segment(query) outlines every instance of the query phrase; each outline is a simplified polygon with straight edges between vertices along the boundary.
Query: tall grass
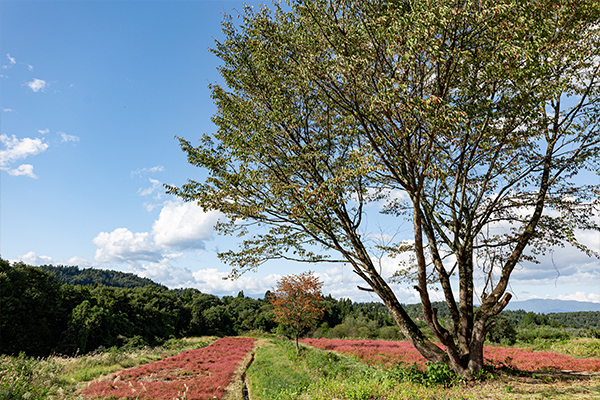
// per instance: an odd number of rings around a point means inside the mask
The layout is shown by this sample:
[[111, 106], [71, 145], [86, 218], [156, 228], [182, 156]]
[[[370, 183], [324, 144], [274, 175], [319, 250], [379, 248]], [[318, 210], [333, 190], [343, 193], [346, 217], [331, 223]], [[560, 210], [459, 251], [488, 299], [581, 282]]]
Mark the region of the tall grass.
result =
[[[600, 338], [575, 338], [556, 335], [548, 337], [541, 334], [537, 337], [533, 334], [529, 334], [530, 338], [526, 341], [522, 340], [518, 340], [512, 347], [531, 349], [537, 351], [543, 350], [548, 351], [554, 351], [575, 357], [586, 358], [591, 357], [600, 358]], [[538, 330], [543, 333], [544, 330]]]
[[64, 387], [66, 383], [62, 375], [65, 368], [54, 360], [48, 360], [38, 359], [27, 357], [22, 353], [17, 357], [12, 357], [4, 355], [0, 356], [0, 399], [5, 400], [30, 400], [45, 399], [53, 395], [60, 396], [64, 394]]
[[553, 343], [552, 343], [549, 350], [570, 355], [575, 357], [586, 358], [593, 357], [600, 358], [600, 339], [594, 338], [584, 338], [580, 339], [575, 339]]

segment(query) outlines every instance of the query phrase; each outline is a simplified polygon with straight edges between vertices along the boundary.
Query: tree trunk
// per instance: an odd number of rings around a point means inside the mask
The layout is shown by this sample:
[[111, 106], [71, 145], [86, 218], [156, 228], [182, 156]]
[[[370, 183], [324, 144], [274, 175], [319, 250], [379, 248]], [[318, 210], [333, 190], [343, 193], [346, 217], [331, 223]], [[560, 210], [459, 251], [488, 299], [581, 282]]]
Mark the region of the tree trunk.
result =
[[428, 360], [434, 362], [440, 362], [449, 363], [449, 359], [446, 352], [430, 341], [424, 336], [420, 329], [408, 315], [398, 301], [394, 293], [384, 280], [378, 275], [372, 275], [372, 286], [374, 290], [384, 303], [388, 309], [403, 334], [412, 345]]
[[473, 336], [470, 345], [468, 365], [468, 370], [470, 374], [475, 374], [482, 370], [484, 366], [483, 349], [485, 340], [486, 332], [485, 326], [480, 319], [474, 327], [473, 332]]

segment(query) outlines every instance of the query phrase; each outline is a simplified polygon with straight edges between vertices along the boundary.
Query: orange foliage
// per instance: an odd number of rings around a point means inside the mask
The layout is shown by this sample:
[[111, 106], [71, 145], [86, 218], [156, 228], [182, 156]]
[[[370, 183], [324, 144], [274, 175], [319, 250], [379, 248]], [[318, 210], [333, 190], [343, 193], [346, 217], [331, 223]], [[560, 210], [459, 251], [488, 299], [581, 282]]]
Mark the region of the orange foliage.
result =
[[324, 310], [322, 303], [323, 298], [321, 292], [323, 283], [309, 271], [298, 275], [290, 275], [282, 277], [277, 283], [277, 287], [271, 295], [270, 301], [274, 308], [275, 320], [290, 327], [297, 338], [304, 328], [309, 328], [315, 326], [318, 320], [322, 317]]

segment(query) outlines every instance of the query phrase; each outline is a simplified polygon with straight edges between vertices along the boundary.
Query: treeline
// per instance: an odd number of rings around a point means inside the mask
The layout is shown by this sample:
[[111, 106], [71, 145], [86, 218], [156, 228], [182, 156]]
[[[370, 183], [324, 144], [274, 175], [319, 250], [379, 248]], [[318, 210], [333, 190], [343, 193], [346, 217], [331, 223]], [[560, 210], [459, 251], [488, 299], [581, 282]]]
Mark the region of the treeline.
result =
[[[522, 310], [505, 310], [500, 314], [515, 326], [546, 326], [579, 329], [596, 329], [600, 328], [600, 311], [590, 311], [549, 313], [545, 314], [541, 313], [529, 312]], [[432, 306], [438, 309], [438, 316], [442, 319], [449, 320], [450, 314], [446, 303], [442, 302], [433, 302]], [[420, 304], [413, 304], [404, 306], [408, 314], [414, 318], [422, 318], [423, 316]]]
[[[70, 355], [85, 353], [101, 348], [157, 345], [171, 338], [206, 335], [233, 335], [253, 330], [286, 334], [285, 328], [274, 321], [273, 309], [269, 301], [269, 291], [262, 300], [246, 297], [242, 291], [236, 296], [219, 297], [192, 289], [169, 289], [153, 282], [139, 281], [126, 276], [131, 274], [104, 274], [109, 271], [90, 270], [88, 277], [98, 276], [101, 283], [83, 285], [63, 282], [80, 282], [78, 274], [86, 270], [79, 270], [75, 267], [39, 268], [19, 263], [11, 265], [8, 261], [0, 259], [0, 353], [15, 354], [23, 352], [31, 356], [46, 356], [53, 353]], [[316, 337], [343, 338], [402, 339], [402, 335], [386, 307], [381, 303], [355, 303], [348, 299], [334, 299], [330, 295], [324, 298], [325, 313], [314, 331], [304, 333]], [[497, 317], [497, 325], [487, 336], [493, 342], [511, 344], [517, 340], [531, 341], [538, 337], [558, 339], [565, 338], [572, 334], [568, 329], [588, 329], [592, 336], [598, 336], [600, 312], [557, 313], [545, 315], [522, 311], [505, 311]], [[427, 333], [428, 328], [422, 320], [421, 305], [405, 305], [407, 311]], [[435, 303], [442, 323], [450, 327], [448, 310], [445, 303]], [[148, 284], [124, 287], [135, 282]]]
[[118, 271], [95, 269], [96, 268], [80, 269], [76, 266], [61, 266], [43, 265], [38, 268], [53, 275], [63, 284], [78, 285], [92, 285], [97, 283], [112, 287], [130, 288], [147, 286], [151, 285], [166, 288], [166, 287], [155, 282], [147, 278], [143, 278], [131, 273], [126, 273]]
[[273, 320], [272, 307], [265, 299], [251, 299], [240, 292], [237, 297], [226, 296], [221, 298], [192, 289], [170, 289], [155, 285], [138, 286], [133, 288], [111, 287], [96, 283], [88, 286], [63, 284], [52, 274], [38, 268], [19, 263], [12, 265], [7, 261], [0, 259], [0, 353], [15, 354], [23, 352], [31, 356], [45, 356], [54, 353], [71, 355], [95, 350], [100, 347], [157, 345], [171, 338], [205, 335], [231, 335], [248, 330], [273, 331], [277, 325]]

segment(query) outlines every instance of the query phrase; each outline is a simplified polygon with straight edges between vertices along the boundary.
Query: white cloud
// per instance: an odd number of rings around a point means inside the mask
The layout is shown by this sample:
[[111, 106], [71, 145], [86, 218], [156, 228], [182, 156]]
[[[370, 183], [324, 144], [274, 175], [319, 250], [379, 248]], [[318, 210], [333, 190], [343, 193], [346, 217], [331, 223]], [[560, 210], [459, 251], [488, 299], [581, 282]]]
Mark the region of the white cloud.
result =
[[282, 276], [278, 274], [270, 274], [262, 277], [255, 274], [246, 274], [234, 281], [222, 278], [227, 277], [228, 273], [214, 268], [200, 269], [192, 274], [195, 281], [194, 287], [205, 293], [211, 293], [219, 295], [234, 295], [243, 290], [246, 295], [251, 295], [258, 296], [263, 295], [268, 290], [272, 290], [276, 285], [277, 280]]
[[33, 66], [28, 64], [27, 65], [29, 71], [33, 71]]
[[153, 194], [156, 191], [162, 188], [162, 184], [160, 181], [150, 178], [147, 180], [152, 183], [152, 186], [148, 188], [144, 189], [139, 189], [137, 193], [141, 196], [145, 196]]
[[182, 250], [203, 249], [204, 245], [203, 241], [212, 238], [213, 227], [222, 214], [216, 211], [204, 212], [199, 206], [194, 203], [185, 203], [181, 201], [170, 201], [165, 203], [161, 211], [158, 219], [154, 222], [152, 230], [154, 237], [154, 241], [157, 245], [172, 249]]
[[600, 295], [595, 293], [591, 293], [587, 295], [583, 292], [579, 291], [573, 294], [563, 295], [559, 295], [557, 298], [560, 300], [571, 300], [585, 302], [589, 302], [600, 303]]
[[150, 238], [150, 234], [146, 232], [138, 233], [133, 233], [126, 228], [119, 228], [110, 233], [104, 232], [100, 232], [92, 241], [98, 248], [95, 253], [94, 259], [98, 262], [104, 263], [146, 261], [157, 261], [161, 259], [160, 249], [154, 244]]
[[52, 258], [48, 256], [37, 256], [32, 250], [31, 252], [18, 256], [19, 260], [24, 262], [24, 263], [28, 265], [37, 266], [49, 264], [52, 262]]
[[69, 266], [77, 266], [81, 268], [93, 267], [97, 265], [95, 263], [88, 260], [84, 257], [76, 256], [66, 259], [62, 259], [56, 263], [54, 264]]
[[58, 132], [62, 139], [62, 142], [79, 142], [80, 138], [74, 135], [65, 134], [67, 133], [60, 131], [62, 132]]
[[9, 63], [8, 65], [4, 65], [3, 64], [2, 69], [8, 69], [12, 67], [12, 66], [16, 64], [16, 60], [15, 58], [10, 56], [10, 54], [6, 54], [7, 60], [8, 58]]
[[8, 108], [2, 108], [2, 111], [5, 112], [14, 112], [15, 110]]
[[181, 268], [173, 267], [170, 263], [170, 259], [173, 257], [167, 257], [159, 262], [145, 263], [142, 265], [133, 265], [132, 269], [136, 275], [147, 278], [165, 285], [172, 288], [177, 287], [193, 288], [195, 283], [192, 272], [186, 268]]
[[7, 168], [5, 169], [9, 175], [16, 176], [27, 176], [34, 179], [37, 179], [37, 174], [36, 176], [33, 172], [33, 166], [30, 164], [24, 164], [20, 165], [16, 168]]
[[177, 201], [165, 202], [158, 218], [154, 223], [151, 232], [144, 232], [134, 233], [125, 228], [118, 228], [111, 232], [100, 232], [92, 241], [98, 248], [95, 253], [95, 261], [101, 263], [126, 263], [138, 269], [141, 262], [151, 262], [153, 266], [168, 264], [169, 260], [183, 256], [181, 254], [171, 253], [172, 250], [180, 250], [187, 251], [204, 249], [204, 241], [211, 238], [213, 226], [221, 214], [216, 212], [204, 213], [198, 206]]
[[42, 139], [36, 138], [35, 139], [29, 138], [18, 139], [16, 136], [9, 137], [3, 133], [0, 137], [0, 142], [4, 145], [5, 149], [0, 151], [0, 169], [7, 171], [10, 175], [17, 176], [28, 176], [32, 178], [36, 178], [31, 164], [23, 164], [16, 168], [12, 168], [10, 165], [17, 160], [21, 159], [44, 152], [48, 148], [48, 144], [44, 143]]
[[539, 264], [525, 263], [516, 267], [511, 276], [511, 280], [512, 284], [532, 286], [539, 286], [548, 285], [553, 287], [557, 285], [597, 286], [600, 281], [600, 263], [598, 259], [589, 257], [577, 250], [570, 247], [564, 248], [557, 248], [552, 255], [548, 255], [544, 257], [538, 257]]
[[135, 170], [131, 172], [131, 176], [141, 175], [145, 173], [149, 173], [160, 172], [164, 171], [164, 167], [159, 165], [149, 168], [143, 168]]
[[44, 89], [46, 85], [46, 82], [43, 80], [35, 78], [33, 81], [27, 83], [27, 85], [33, 92], [37, 92]]
[[0, 166], [4, 167], [18, 159], [25, 158], [29, 156], [38, 154], [43, 152], [48, 148], [48, 144], [44, 143], [41, 139], [37, 138], [33, 139], [29, 138], [18, 139], [14, 134], [10, 139], [6, 134], [0, 134], [0, 141], [6, 148], [6, 150], [0, 150]]
[[143, 204], [143, 208], [148, 212], [150, 212], [156, 208], [160, 206], [160, 204], [144, 203]]
[[42, 130], [38, 130], [38, 134], [39, 133], [43, 135], [49, 133], [50, 131], [49, 129], [46, 129]]
[[[326, 268], [324, 272], [316, 272], [315, 275], [321, 279], [323, 283], [323, 293], [330, 294], [335, 298], [350, 298], [354, 301], [359, 302], [377, 302], [382, 301], [376, 293], [360, 290], [358, 287], [368, 288], [368, 284], [361, 278], [353, 272], [351, 267], [332, 266], [334, 267]], [[389, 284], [392, 289], [401, 303], [407, 304], [420, 303], [420, 298], [417, 291], [410, 285]], [[443, 301], [443, 294], [435, 291], [430, 291], [430, 297], [432, 301]], [[391, 262], [390, 267], [396, 263]]]

